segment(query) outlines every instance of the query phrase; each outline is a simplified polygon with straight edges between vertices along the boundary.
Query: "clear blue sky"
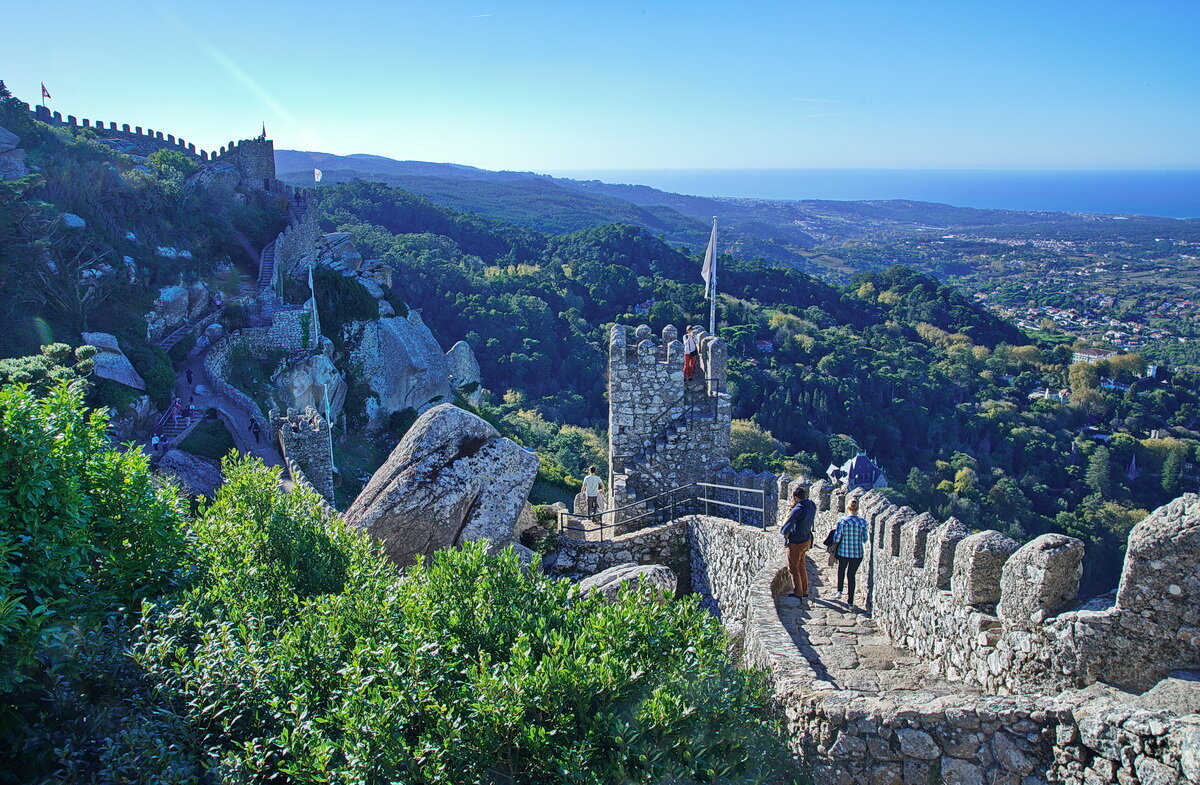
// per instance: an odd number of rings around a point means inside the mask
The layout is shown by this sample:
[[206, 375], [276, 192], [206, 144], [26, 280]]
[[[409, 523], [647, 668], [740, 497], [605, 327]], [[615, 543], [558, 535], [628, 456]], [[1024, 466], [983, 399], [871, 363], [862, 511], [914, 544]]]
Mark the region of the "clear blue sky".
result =
[[6, 4], [0, 76], [18, 96], [33, 102], [43, 80], [53, 95], [52, 108], [75, 115], [160, 128], [208, 147], [257, 134], [262, 120], [278, 147], [461, 163], [497, 169], [796, 167], [995, 168], [1200, 168], [1200, 2], [1147, 0], [914, 2], [909, 0], [625, 1], [408, 0], [154, 2], [41, 0]]

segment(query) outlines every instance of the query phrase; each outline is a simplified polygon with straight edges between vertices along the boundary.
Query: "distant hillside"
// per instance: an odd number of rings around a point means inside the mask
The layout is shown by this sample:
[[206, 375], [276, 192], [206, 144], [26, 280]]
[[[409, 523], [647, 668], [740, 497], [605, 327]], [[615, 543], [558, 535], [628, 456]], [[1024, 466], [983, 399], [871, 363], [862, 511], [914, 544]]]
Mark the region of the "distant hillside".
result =
[[713, 198], [668, 193], [643, 185], [571, 180], [528, 172], [492, 171], [457, 164], [402, 161], [366, 154], [339, 156], [325, 153], [278, 150], [275, 155], [280, 178], [294, 184], [312, 184], [313, 167], [323, 169], [323, 185], [362, 179], [399, 187], [454, 209], [514, 223], [548, 233], [576, 231], [615, 222], [643, 227], [667, 241], [697, 250], [706, 245], [711, 217], [717, 216], [721, 230], [721, 250], [748, 259], [759, 258], [784, 263], [807, 272], [843, 280], [856, 273], [901, 261], [941, 275], [945, 266], [924, 265], [921, 258], [895, 253], [890, 259], [872, 260], [859, 253], [844, 253], [845, 246], [872, 246], [910, 240], [937, 240], [948, 234], [999, 239], [1142, 242], [1159, 238], [1200, 241], [1200, 220], [981, 209], [907, 200], [850, 201]]
[[735, 201], [676, 195], [641, 186], [620, 186], [552, 177], [526, 172], [495, 172], [461, 165], [395, 160], [369, 155], [338, 156], [322, 153], [280, 150], [276, 152], [277, 169], [281, 180], [295, 184], [312, 184], [312, 168], [321, 168], [325, 185], [360, 179], [385, 183], [426, 197], [444, 206], [518, 224], [549, 233], [575, 231], [617, 222], [640, 226], [671, 242], [697, 249], [706, 245], [712, 215], [718, 217], [722, 231], [722, 250], [748, 258], [760, 257], [786, 263], [811, 272], [823, 272], [821, 266], [810, 261], [804, 252], [815, 244], [814, 237], [788, 226], [788, 219], [761, 221], [761, 208], [743, 206]]

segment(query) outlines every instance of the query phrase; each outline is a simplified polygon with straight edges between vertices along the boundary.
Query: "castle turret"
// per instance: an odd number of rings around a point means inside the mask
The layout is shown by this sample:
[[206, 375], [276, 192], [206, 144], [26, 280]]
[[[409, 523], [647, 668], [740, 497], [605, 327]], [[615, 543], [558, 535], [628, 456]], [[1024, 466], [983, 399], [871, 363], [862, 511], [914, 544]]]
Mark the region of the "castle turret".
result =
[[290, 408], [285, 416], [275, 418], [274, 424], [277, 429], [281, 448], [293, 480], [306, 483], [314, 490], [332, 504], [334, 500], [334, 470], [330, 436], [330, 423], [313, 408], [309, 407], [301, 414]]
[[[609, 340], [609, 434], [610, 480], [614, 507], [620, 507], [693, 482], [709, 480], [729, 464], [731, 401], [725, 391], [727, 380], [727, 348], [723, 341], [701, 331], [698, 338], [701, 373], [690, 383], [683, 378], [683, 346], [673, 325], [665, 327], [658, 342], [647, 325], [641, 325], [632, 331], [622, 325], [614, 325]], [[632, 516], [617, 516], [618, 521]]]

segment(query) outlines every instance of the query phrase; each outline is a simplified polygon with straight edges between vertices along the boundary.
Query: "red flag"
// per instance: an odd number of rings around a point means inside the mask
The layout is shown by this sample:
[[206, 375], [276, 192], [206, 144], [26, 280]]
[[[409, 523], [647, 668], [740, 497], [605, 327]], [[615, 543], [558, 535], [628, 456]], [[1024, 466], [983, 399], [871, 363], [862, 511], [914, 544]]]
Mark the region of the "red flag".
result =
[[41, 83], [41, 89], [43, 100], [48, 100], [52, 97], [49, 92], [43, 83]]

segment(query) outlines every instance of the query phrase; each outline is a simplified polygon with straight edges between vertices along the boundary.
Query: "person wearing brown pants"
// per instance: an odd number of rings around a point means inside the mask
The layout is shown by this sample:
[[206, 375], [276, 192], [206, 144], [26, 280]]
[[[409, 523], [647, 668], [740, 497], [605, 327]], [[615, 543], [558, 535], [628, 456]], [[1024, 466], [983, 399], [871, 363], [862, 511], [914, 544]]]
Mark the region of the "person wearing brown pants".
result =
[[813, 541], [813, 525], [815, 521], [816, 505], [807, 498], [807, 489], [803, 486], [797, 486], [792, 493], [793, 507], [786, 522], [781, 529], [787, 543], [788, 563], [793, 585], [792, 596], [799, 598], [807, 597], [809, 588], [805, 556]]

